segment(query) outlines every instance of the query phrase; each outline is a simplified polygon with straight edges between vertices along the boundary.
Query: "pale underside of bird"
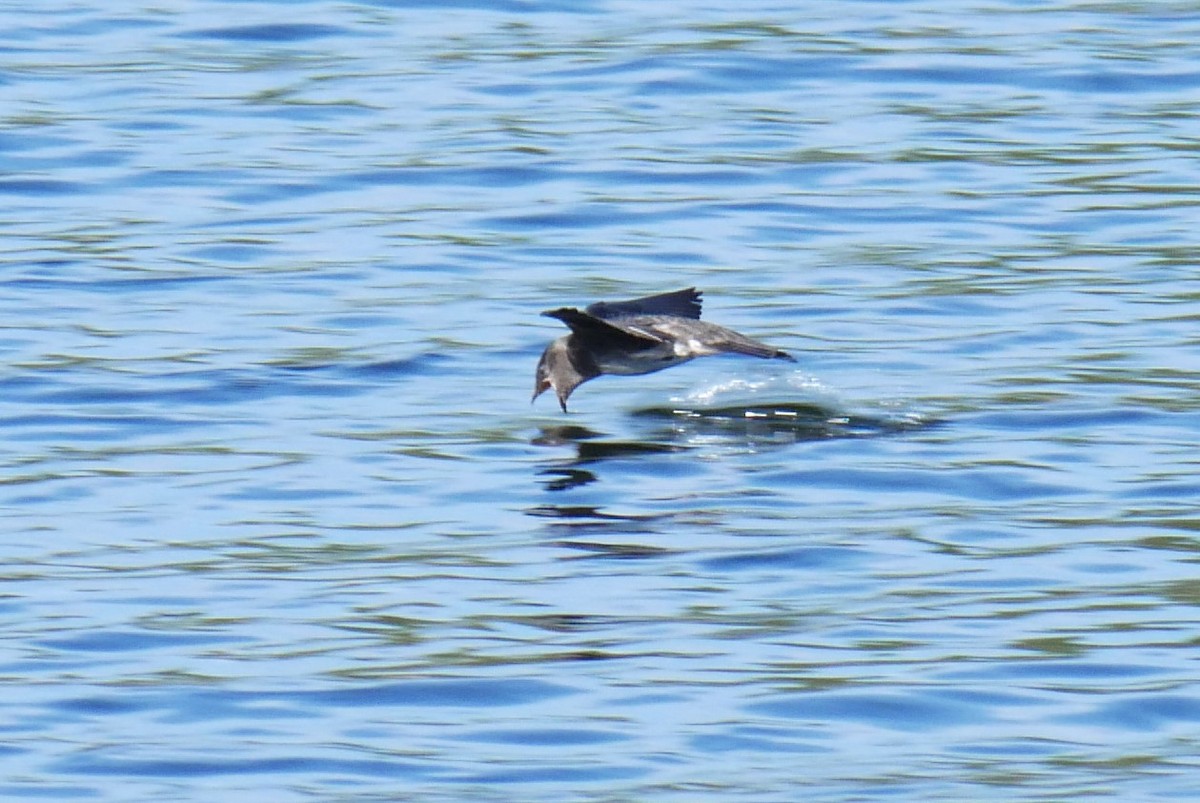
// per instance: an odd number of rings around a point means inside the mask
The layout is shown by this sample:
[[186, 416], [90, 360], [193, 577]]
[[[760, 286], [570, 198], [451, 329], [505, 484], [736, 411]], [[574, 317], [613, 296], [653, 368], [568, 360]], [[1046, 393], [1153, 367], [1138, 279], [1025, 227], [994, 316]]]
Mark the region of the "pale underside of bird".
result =
[[567, 412], [567, 399], [580, 384], [603, 374], [636, 375], [659, 371], [701, 356], [730, 353], [795, 361], [788, 353], [721, 326], [701, 320], [701, 292], [690, 288], [682, 290], [618, 302], [597, 302], [582, 310], [566, 307], [546, 311], [541, 314], [561, 320], [572, 332], [552, 342], [544, 351], [537, 366], [533, 401], [545, 390], [553, 388], [563, 411]]

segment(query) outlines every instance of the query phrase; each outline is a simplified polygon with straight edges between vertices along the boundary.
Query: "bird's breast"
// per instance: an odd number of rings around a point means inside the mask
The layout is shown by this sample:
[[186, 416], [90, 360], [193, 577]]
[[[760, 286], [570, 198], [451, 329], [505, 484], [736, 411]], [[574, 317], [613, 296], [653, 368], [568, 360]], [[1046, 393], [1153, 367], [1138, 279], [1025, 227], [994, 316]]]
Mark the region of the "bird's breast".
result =
[[596, 357], [596, 363], [602, 373], [621, 375], [639, 375], [659, 371], [690, 360], [695, 355], [690, 353], [681, 353], [670, 343], [665, 343], [658, 347], [623, 353], [612, 352]]

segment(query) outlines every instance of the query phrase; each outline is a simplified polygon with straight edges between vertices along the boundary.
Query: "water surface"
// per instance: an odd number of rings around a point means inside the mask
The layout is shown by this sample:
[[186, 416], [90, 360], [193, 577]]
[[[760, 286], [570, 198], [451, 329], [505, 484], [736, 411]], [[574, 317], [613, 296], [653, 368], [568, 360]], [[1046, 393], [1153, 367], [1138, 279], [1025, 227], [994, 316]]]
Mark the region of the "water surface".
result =
[[[134, 8], [82, 2], [0, 12], [10, 42], [0, 58], [0, 231], [6, 243], [0, 269], [0, 506], [4, 514], [3, 786], [11, 799], [260, 800], [1178, 800], [1196, 797], [1200, 699], [1195, 673], [1200, 307], [1195, 237], [1200, 25], [1191, 4], [750, 3], [260, 2]], [[538, 311], [691, 286], [706, 291], [706, 317], [794, 352], [798, 364], [717, 358], [638, 378], [601, 378], [579, 389], [566, 416], [546, 397], [529, 406], [535, 360], [561, 327]]]

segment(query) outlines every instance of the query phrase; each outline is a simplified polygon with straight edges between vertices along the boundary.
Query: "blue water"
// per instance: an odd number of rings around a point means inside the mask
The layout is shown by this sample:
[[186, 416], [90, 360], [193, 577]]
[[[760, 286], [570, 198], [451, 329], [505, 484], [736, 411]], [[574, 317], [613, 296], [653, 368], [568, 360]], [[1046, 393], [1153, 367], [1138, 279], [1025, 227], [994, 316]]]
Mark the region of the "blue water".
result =
[[[1198, 507], [1200, 20], [1191, 4], [852, 2], [819, 3], [220, 2], [138, 5], [80, 1], [0, 10], [0, 237], [0, 509], [3, 513], [0, 798], [103, 801], [622, 800], [1191, 800], [1200, 797]], [[565, 416], [548, 395], [529, 405], [537, 355], [565, 329], [539, 311], [692, 286], [705, 290], [705, 317], [792, 351], [798, 364], [716, 357], [645, 377], [603, 377], [578, 389]]]

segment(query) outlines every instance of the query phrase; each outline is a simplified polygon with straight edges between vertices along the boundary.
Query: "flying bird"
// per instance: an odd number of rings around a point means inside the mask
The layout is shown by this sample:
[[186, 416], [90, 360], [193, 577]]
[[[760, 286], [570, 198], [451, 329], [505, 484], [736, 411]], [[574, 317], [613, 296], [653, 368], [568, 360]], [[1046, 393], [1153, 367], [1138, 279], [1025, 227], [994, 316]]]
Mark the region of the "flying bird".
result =
[[723, 327], [701, 320], [701, 292], [689, 287], [682, 290], [618, 302], [596, 302], [583, 310], [567, 307], [544, 311], [542, 315], [558, 319], [570, 327], [571, 333], [555, 340], [544, 351], [537, 365], [533, 400], [548, 389], [553, 388], [563, 412], [567, 412], [567, 399], [580, 384], [603, 374], [636, 375], [651, 373], [686, 362], [696, 357], [725, 353], [795, 361], [788, 353]]

